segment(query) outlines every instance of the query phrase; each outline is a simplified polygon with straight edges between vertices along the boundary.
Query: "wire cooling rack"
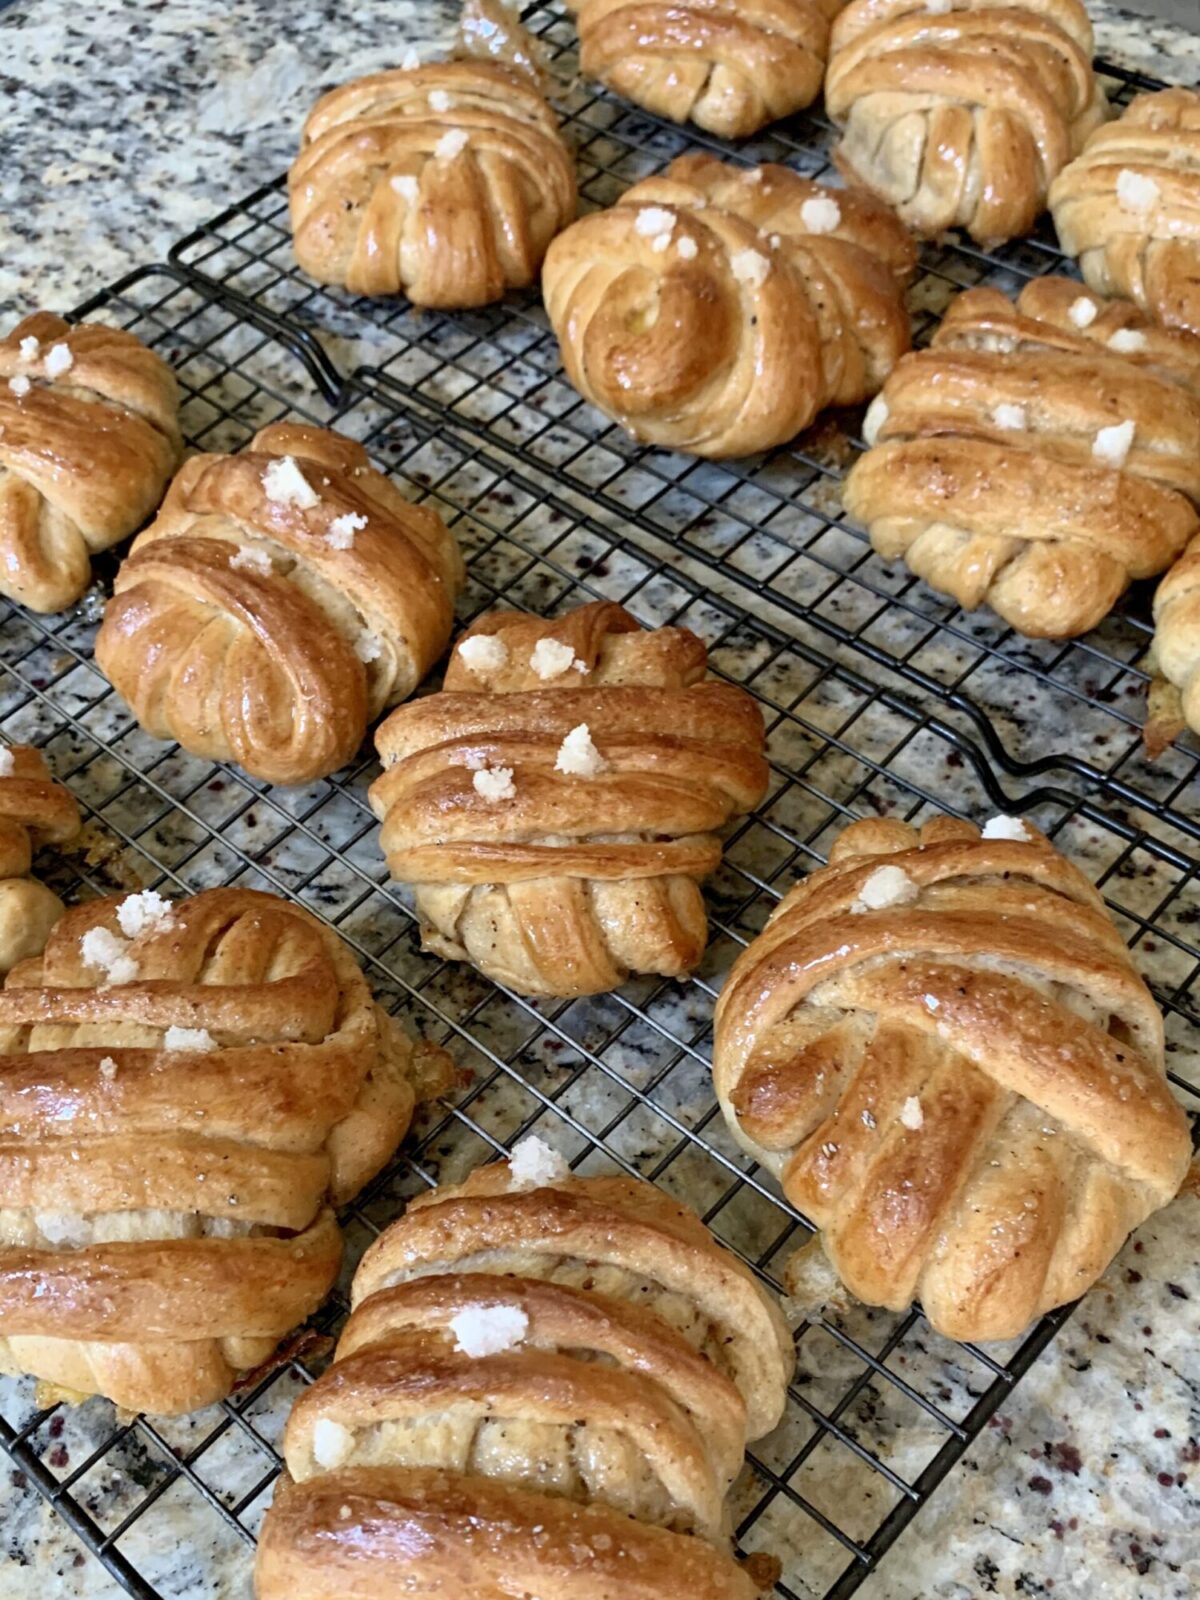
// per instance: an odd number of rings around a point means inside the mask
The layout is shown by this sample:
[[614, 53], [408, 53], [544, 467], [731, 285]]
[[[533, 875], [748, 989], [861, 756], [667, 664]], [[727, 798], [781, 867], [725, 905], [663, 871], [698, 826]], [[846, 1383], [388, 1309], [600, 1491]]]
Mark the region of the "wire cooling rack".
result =
[[[840, 481], [859, 446], [856, 417], [824, 418], [792, 444], [741, 462], [705, 462], [640, 446], [577, 395], [561, 372], [557, 346], [535, 292], [471, 313], [422, 312], [396, 300], [369, 301], [314, 284], [294, 265], [282, 178], [230, 208], [175, 246], [170, 260], [215, 284], [282, 337], [302, 338], [327, 395], [337, 396], [348, 374], [365, 363], [397, 397], [474, 430], [481, 449], [503, 448], [525, 468], [584, 495], [592, 511], [618, 520], [629, 539], [718, 583], [738, 585], [743, 605], [771, 604], [784, 626], [796, 627], [876, 681], [892, 684], [974, 732], [1000, 770], [1027, 779], [1050, 773], [1083, 793], [1099, 782], [1122, 804], [1169, 818], [1185, 839], [1200, 837], [1196, 800], [1200, 744], [1189, 734], [1151, 765], [1140, 747], [1147, 681], [1141, 662], [1150, 641], [1149, 584], [1134, 592], [1101, 626], [1078, 641], [1033, 641], [1016, 635], [988, 610], [967, 615], [899, 566], [885, 565], [841, 512]], [[628, 185], [699, 145], [738, 161], [780, 161], [813, 177], [831, 175], [832, 126], [818, 113], [802, 114], [734, 147], [690, 127], [680, 129], [616, 100], [578, 76], [574, 24], [559, 5], [540, 0], [524, 8], [524, 22], [543, 38], [564, 88], [559, 102], [585, 208], [610, 204]], [[920, 275], [909, 297], [917, 343], [924, 342], [955, 292], [984, 283], [1014, 294], [1030, 276], [1073, 270], [1045, 218], [1034, 236], [985, 253], [959, 235], [942, 246], [922, 248]], [[1102, 63], [1107, 88], [1118, 103], [1155, 81]]]
[[[686, 984], [640, 978], [613, 995], [571, 1002], [534, 1002], [504, 993], [471, 969], [421, 954], [413, 918], [387, 880], [364, 791], [377, 768], [371, 759], [302, 790], [274, 790], [145, 736], [91, 662], [98, 590], [62, 618], [1, 610], [0, 733], [41, 746], [88, 816], [84, 855], [44, 857], [39, 869], [67, 896], [157, 885], [177, 894], [229, 882], [291, 895], [336, 929], [362, 962], [377, 994], [409, 1028], [446, 1044], [465, 1074], [453, 1096], [422, 1114], [402, 1156], [344, 1214], [349, 1253], [341, 1288], [366, 1244], [423, 1185], [454, 1180], [534, 1128], [584, 1172], [616, 1165], [650, 1178], [699, 1209], [712, 1229], [778, 1290], [784, 1259], [807, 1232], [801, 1218], [731, 1143], [708, 1081], [711, 1010], [723, 973], [798, 873], [822, 861], [836, 832], [855, 814], [920, 818], [942, 808], [978, 817], [999, 809], [1031, 816], [1096, 879], [1167, 1015], [1173, 1082], [1197, 1106], [1197, 868], [1169, 824], [1059, 784], [998, 777], [972, 727], [960, 728], [827, 648], [827, 641], [752, 613], [520, 469], [499, 470], [479, 448], [474, 430], [406, 405], [378, 374], [361, 374], [330, 404], [304, 341], [274, 339], [231, 304], [175, 270], [150, 267], [134, 274], [81, 310], [131, 329], [170, 359], [182, 384], [184, 434], [198, 449], [236, 450], [263, 424], [292, 413], [355, 435], [413, 498], [428, 499], [454, 527], [469, 564], [461, 621], [500, 600], [550, 614], [599, 596], [619, 600], [646, 624], [687, 624], [709, 640], [714, 670], [758, 696], [768, 725], [772, 788], [760, 811], [731, 830], [725, 863], [709, 890], [713, 940], [700, 972]], [[941, 1340], [915, 1310], [901, 1316], [860, 1307], [798, 1324], [799, 1367], [782, 1427], [755, 1447], [733, 1496], [740, 1548], [779, 1556], [782, 1600], [839, 1600], [853, 1593], [1070, 1313], [1056, 1312], [1018, 1344], [985, 1350]], [[278, 1444], [289, 1405], [314, 1368], [297, 1354], [226, 1403], [186, 1419], [120, 1418], [105, 1402], [38, 1410], [31, 1384], [0, 1380], [0, 1439], [18, 1486], [33, 1487], [136, 1600], [220, 1600], [247, 1593], [252, 1543], [280, 1464]], [[335, 1332], [347, 1308], [339, 1293], [316, 1319], [320, 1331]]]

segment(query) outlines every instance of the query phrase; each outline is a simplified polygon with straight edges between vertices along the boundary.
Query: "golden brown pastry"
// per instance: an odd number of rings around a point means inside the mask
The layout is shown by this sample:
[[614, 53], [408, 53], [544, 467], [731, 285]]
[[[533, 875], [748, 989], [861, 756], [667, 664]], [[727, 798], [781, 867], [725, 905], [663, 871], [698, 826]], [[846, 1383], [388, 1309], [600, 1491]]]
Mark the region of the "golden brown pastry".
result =
[[1129, 297], [1161, 324], [1200, 335], [1200, 90], [1174, 88], [1137, 96], [1114, 123], [1096, 129], [1080, 155], [1057, 176], [1048, 201], [1063, 248], [1078, 259], [1086, 281], [1099, 292]]
[[534, 1137], [518, 1146], [510, 1162], [479, 1169], [463, 1185], [424, 1195], [369, 1249], [354, 1280], [353, 1311], [332, 1366], [293, 1408], [283, 1444], [287, 1468], [259, 1542], [258, 1600], [309, 1600], [388, 1593], [498, 1600], [534, 1593], [542, 1600], [662, 1600], [683, 1594], [702, 1600], [752, 1600], [759, 1587], [729, 1557], [724, 1499], [746, 1445], [780, 1420], [793, 1363], [792, 1343], [777, 1309], [737, 1260], [718, 1246], [695, 1215], [646, 1183], [622, 1177], [576, 1178], [550, 1148]]
[[176, 378], [166, 363], [128, 332], [99, 324], [69, 324], [49, 312], [26, 317], [0, 343], [0, 593], [37, 612], [60, 611], [81, 597], [91, 581], [91, 557], [131, 535], [156, 508], [181, 454]]
[[1106, 97], [1092, 70], [1093, 34], [1082, 0], [851, 0], [833, 24], [825, 92], [826, 109], [843, 130], [834, 158], [847, 177], [894, 205], [907, 225], [924, 238], [958, 226], [986, 245], [1027, 234], [1046, 205], [1050, 184], [1107, 115]]
[[575, 216], [575, 184], [572, 158], [559, 136], [556, 118], [529, 74], [501, 62], [462, 60], [399, 68], [365, 77], [322, 96], [306, 122], [301, 153], [288, 174], [294, 247], [301, 267], [314, 278], [365, 295], [406, 295], [414, 304], [452, 308], [478, 306], [534, 281], [550, 239]]
[[579, 220], [552, 244], [542, 277], [545, 301], [568, 375], [580, 393], [643, 442], [705, 456], [741, 456], [789, 440], [827, 406], [855, 403], [874, 393], [911, 341], [903, 291], [915, 268], [915, 245], [888, 209], [869, 197], [823, 186], [774, 164], [744, 170], [698, 153], [678, 158], [662, 174], [634, 185], [614, 207]]
[[707, 656], [703, 642], [685, 629], [643, 630], [619, 605], [598, 602], [551, 621], [503, 611], [480, 616], [454, 648], [443, 691], [395, 712], [376, 733], [384, 774], [370, 787], [370, 803], [382, 822], [381, 843], [393, 879], [413, 886], [425, 947], [447, 958], [470, 960], [489, 976], [523, 993], [568, 996], [616, 988], [631, 972], [681, 976], [698, 965], [708, 936], [700, 881], [721, 862], [719, 828], [760, 801], [767, 785], [761, 712], [747, 692], [726, 684], [703, 681]]
[[0, 746], [0, 977], [20, 961], [39, 952], [64, 907], [56, 894], [30, 876], [33, 851], [45, 844], [68, 844], [81, 831], [78, 808], [69, 790], [53, 779], [40, 752], [32, 746]]
[[1131, 580], [1153, 576], [1169, 566], [1199, 525], [1193, 502], [1200, 500], [1200, 396], [1191, 341], [1151, 330], [1132, 307], [1106, 307], [1078, 284], [1032, 282], [1015, 306], [995, 289], [970, 290], [953, 301], [929, 349], [903, 358], [868, 413], [863, 432], [871, 448], [853, 466], [842, 488], [846, 512], [866, 527], [878, 553], [903, 558], [914, 572], [968, 610], [986, 603], [1020, 633], [1035, 637], [1070, 637], [1093, 627], [1109, 612]]
[[814, 102], [820, 90], [828, 50], [830, 23], [843, 0], [594, 0], [576, 3], [581, 72], [651, 112], [680, 123], [690, 120], [707, 131], [726, 137], [743, 137]]
[[172, 904], [153, 892], [97, 900], [65, 912], [52, 931], [43, 955], [14, 967], [0, 1000], [0, 1371], [29, 1373], [80, 1396], [100, 1394], [129, 1409], [178, 1414], [217, 1401], [320, 1303], [336, 1277], [342, 1247], [331, 1205], [347, 1201], [385, 1162], [408, 1128], [422, 1056], [371, 996], [361, 972], [339, 939], [295, 903], [251, 891], [218, 888]]
[[371, 467], [363, 446], [331, 431], [279, 422], [264, 429], [236, 456], [195, 456], [180, 470], [154, 523], [139, 537], [119, 571], [96, 643], [96, 660], [148, 731], [211, 760], [233, 761], [255, 776], [276, 784], [305, 783], [346, 763], [360, 747], [368, 722], [411, 693], [448, 643], [463, 565], [453, 537], [432, 509], [407, 502], [389, 479]]
[[1154, 638], [1151, 663], [1159, 678], [1152, 684], [1145, 739], [1151, 759], [1155, 759], [1186, 726], [1200, 733], [1200, 531], [1159, 583], [1153, 602]]
[[797, 883], [735, 965], [718, 1003], [714, 1063], [717, 1093], [730, 1126], [744, 1146], [778, 1176], [789, 1199], [822, 1230], [823, 1248], [845, 1285], [862, 1300], [900, 1310], [917, 1296], [934, 1329], [960, 1340], [1016, 1337], [1039, 1314], [1079, 1296], [1097, 1279], [1131, 1230], [1174, 1196], [1191, 1157], [1187, 1123], [1165, 1080], [1162, 1019], [1100, 897], [1084, 877], [1029, 823], [996, 817], [983, 829], [943, 816], [916, 829], [896, 820], [857, 821], [838, 837], [827, 866]]

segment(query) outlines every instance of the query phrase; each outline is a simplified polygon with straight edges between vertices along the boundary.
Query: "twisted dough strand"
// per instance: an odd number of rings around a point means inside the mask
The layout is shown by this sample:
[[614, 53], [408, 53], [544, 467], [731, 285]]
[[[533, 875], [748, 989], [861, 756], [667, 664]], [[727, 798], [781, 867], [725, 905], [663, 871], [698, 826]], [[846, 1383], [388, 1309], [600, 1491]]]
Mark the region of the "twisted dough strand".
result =
[[1056, 177], [1048, 201], [1063, 248], [1078, 258], [1086, 281], [1101, 293], [1125, 296], [1162, 324], [1200, 336], [1200, 90], [1174, 88], [1135, 97], [1116, 122], [1096, 129], [1077, 158]]
[[[643, 633], [621, 607], [600, 602], [550, 622], [499, 611], [479, 619], [457, 645], [446, 677], [450, 689], [393, 714], [377, 733], [385, 773], [370, 788], [371, 805], [382, 821], [381, 842], [393, 878], [414, 884], [425, 946], [451, 959], [469, 959], [491, 976], [529, 994], [587, 994], [614, 988], [632, 971], [679, 975], [696, 966], [706, 943], [706, 919], [698, 881], [718, 865], [722, 849], [714, 831], [759, 801], [766, 785], [761, 716], [751, 697], [733, 686], [702, 682], [705, 647], [682, 629]], [[604, 769], [585, 777], [558, 768], [563, 741], [582, 724], [589, 730]], [[533, 650], [540, 640], [571, 648], [584, 671], [569, 667], [531, 689]], [[463, 654], [464, 641], [484, 637], [502, 642], [507, 660], [500, 670], [472, 675]], [[512, 795], [491, 800], [474, 781], [479, 770], [511, 771]], [[457, 688], [472, 678], [481, 688], [471, 693]]]
[[329, 92], [317, 103], [305, 126], [302, 149], [288, 176], [294, 246], [300, 266], [313, 277], [367, 295], [406, 294], [413, 304], [461, 308], [485, 304], [533, 281], [551, 238], [575, 213], [573, 161], [559, 137], [556, 118], [529, 77], [500, 63], [481, 61], [455, 61], [373, 74]]
[[[182, 450], [177, 420], [178, 390], [171, 368], [130, 333], [98, 324], [69, 325], [56, 315], [41, 311], [25, 319], [0, 342], [0, 593], [37, 612], [59, 611], [81, 597], [91, 580], [91, 557], [132, 534], [157, 505]], [[61, 354], [51, 359], [51, 352], [66, 352], [70, 363], [60, 371]]]
[[[257, 1571], [259, 1600], [366, 1592], [369, 1580], [422, 1596], [458, 1591], [497, 1600], [517, 1582], [549, 1600], [633, 1594], [655, 1600], [676, 1594], [681, 1572], [704, 1600], [751, 1597], [755, 1585], [727, 1558], [724, 1501], [746, 1444], [779, 1420], [793, 1360], [790, 1339], [775, 1308], [737, 1261], [718, 1248], [696, 1216], [636, 1179], [562, 1177], [548, 1187], [517, 1191], [503, 1162], [420, 1199], [367, 1253], [354, 1280], [352, 1313], [332, 1367], [294, 1407], [284, 1440], [287, 1473], [263, 1534]], [[521, 1330], [508, 1347], [473, 1356], [461, 1347], [461, 1322], [499, 1317]], [[370, 1538], [314, 1538], [332, 1494], [343, 1499], [342, 1521], [372, 1523]], [[410, 1537], [435, 1519], [443, 1531], [435, 1549]], [[469, 1528], [458, 1512], [469, 1501]]]
[[844, 131], [834, 159], [849, 178], [885, 198], [916, 233], [929, 238], [957, 225], [987, 245], [1027, 233], [1046, 204], [1049, 185], [1107, 113], [1106, 99], [1091, 70], [1092, 29], [1080, 0], [965, 0], [936, 11], [923, 0], [852, 0], [834, 21], [825, 91], [827, 110]]
[[[371, 467], [363, 447], [330, 431], [276, 423], [260, 432], [239, 456], [195, 456], [178, 475], [155, 522], [140, 536], [119, 572], [96, 644], [96, 659], [147, 730], [212, 760], [231, 760], [266, 781], [293, 785], [327, 773], [348, 761], [360, 745], [368, 722], [414, 689], [447, 643], [462, 565], [455, 541], [435, 512], [406, 501], [391, 482]], [[308, 508], [271, 499], [265, 477], [275, 461], [295, 461], [320, 503]], [[357, 523], [339, 544], [334, 524]]]
[[642, 441], [705, 456], [740, 456], [791, 439], [827, 405], [855, 403], [874, 393], [910, 342], [903, 292], [915, 265], [915, 247], [902, 226], [883, 206], [866, 196], [826, 188], [776, 165], [741, 170], [699, 154], [678, 158], [660, 175], [633, 186], [613, 208], [582, 218], [553, 242], [543, 276], [546, 305], [568, 375], [579, 392]]
[[125, 951], [135, 966], [131, 980], [105, 983], [94, 947], [98, 934], [122, 940], [121, 898], [95, 901], [64, 913], [40, 957], [14, 968], [0, 1001], [0, 1366], [137, 1410], [181, 1412], [214, 1402], [320, 1302], [337, 1273], [341, 1242], [330, 1205], [346, 1200], [382, 1166], [409, 1125], [419, 1062], [409, 1040], [372, 1000], [360, 970], [338, 940], [296, 905], [261, 893], [222, 888], [178, 903], [132, 936]]
[[79, 811], [70, 791], [53, 779], [40, 751], [31, 746], [0, 747], [0, 839], [0, 977], [7, 973], [16, 963], [40, 952], [52, 925], [62, 913], [62, 903], [54, 892], [30, 876], [33, 852], [45, 844], [65, 845], [80, 831]]
[[[714, 1075], [722, 1109], [743, 1144], [780, 1176], [787, 1196], [821, 1228], [825, 1251], [848, 1288], [862, 1300], [900, 1310], [918, 1295], [932, 1326], [957, 1339], [1015, 1337], [1035, 1316], [1082, 1293], [1099, 1276], [1129, 1232], [1177, 1191], [1191, 1156], [1186, 1122], [1165, 1081], [1162, 1019], [1094, 889], [1027, 823], [1024, 839], [982, 838], [972, 825], [941, 817], [916, 830], [899, 821], [858, 821], [842, 833], [826, 867], [796, 885], [734, 968], [718, 1004]], [[893, 899], [868, 910], [863, 891], [882, 865], [900, 872]]]

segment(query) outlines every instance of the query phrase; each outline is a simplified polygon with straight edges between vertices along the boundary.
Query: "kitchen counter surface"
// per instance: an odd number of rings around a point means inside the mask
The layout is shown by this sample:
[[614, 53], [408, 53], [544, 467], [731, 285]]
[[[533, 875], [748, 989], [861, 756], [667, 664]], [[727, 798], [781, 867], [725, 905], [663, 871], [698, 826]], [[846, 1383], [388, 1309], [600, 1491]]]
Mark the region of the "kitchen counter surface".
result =
[[[41, 305], [67, 309], [136, 264], [163, 258], [173, 242], [231, 199], [281, 172], [293, 152], [298, 127], [318, 90], [344, 78], [394, 63], [410, 43], [431, 50], [448, 38], [458, 6], [443, 0], [361, 0], [352, 7], [306, 0], [285, 8], [259, 0], [204, 7], [189, 0], [134, 4], [101, 0], [85, 9], [57, 0], [36, 0], [2, 9], [5, 161], [0, 212], [0, 324]], [[1194, 1188], [1140, 1232], [860, 1593], [864, 1600], [972, 1600], [993, 1595], [1068, 1600], [1182, 1600], [1200, 1589], [1200, 1202]], [[16, 1473], [0, 1472], [0, 1592], [6, 1600], [115, 1600], [121, 1591]], [[169, 1548], [139, 1553], [165, 1595], [180, 1600], [249, 1600], [246, 1547], [216, 1532], [208, 1545], [183, 1521]], [[1100, 52], [1121, 64], [1183, 83], [1200, 78], [1200, 38], [1105, 4], [1093, 4]], [[153, 1473], [145, 1446], [130, 1434], [120, 1462], [93, 1490], [110, 1526]], [[112, 1416], [94, 1404], [53, 1423], [55, 1468], [83, 1459]], [[12, 1421], [32, 1414], [32, 1387], [0, 1380], [0, 1410]], [[186, 1453], [192, 1425], [177, 1422], [164, 1435], [177, 1452]], [[171, 1527], [173, 1489], [163, 1497], [158, 1528]]]

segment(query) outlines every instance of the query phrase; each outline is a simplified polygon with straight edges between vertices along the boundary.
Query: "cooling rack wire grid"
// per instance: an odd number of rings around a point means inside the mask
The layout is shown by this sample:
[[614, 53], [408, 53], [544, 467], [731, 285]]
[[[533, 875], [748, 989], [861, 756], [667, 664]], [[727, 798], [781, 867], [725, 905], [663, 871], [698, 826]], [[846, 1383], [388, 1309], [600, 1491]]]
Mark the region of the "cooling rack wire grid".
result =
[[[445, 1044], [465, 1073], [453, 1096], [423, 1114], [398, 1160], [343, 1214], [349, 1246], [341, 1290], [368, 1241], [425, 1185], [453, 1180], [534, 1130], [586, 1173], [615, 1165], [649, 1178], [689, 1204], [776, 1289], [784, 1260], [808, 1232], [803, 1221], [731, 1142], [708, 1081], [712, 1004], [728, 966], [797, 875], [822, 861], [834, 836], [855, 815], [1028, 815], [1097, 881], [1166, 1014], [1172, 1078], [1191, 1110], [1198, 1110], [1197, 745], [1176, 748], [1152, 767], [1139, 754], [1147, 631], [1143, 595], [1081, 642], [1021, 641], [988, 616], [967, 617], [903, 574], [889, 572], [839, 514], [837, 483], [857, 444], [830, 425], [751, 463], [701, 463], [636, 447], [568, 389], [535, 296], [455, 316], [366, 303], [307, 282], [291, 263], [284, 191], [272, 183], [175, 247], [170, 264], [136, 270], [78, 312], [127, 326], [170, 359], [182, 386], [187, 441], [200, 450], [237, 450], [265, 423], [292, 414], [358, 437], [412, 498], [426, 499], [452, 524], [469, 563], [460, 621], [500, 602], [552, 615], [593, 598], [617, 599], [647, 625], [685, 624], [709, 641], [713, 671], [756, 694], [767, 722], [772, 783], [762, 807], [730, 831], [724, 865], [707, 889], [713, 942], [689, 983], [641, 979], [598, 999], [535, 1002], [504, 993], [469, 968], [422, 955], [412, 915], [387, 879], [366, 797], [372, 759], [300, 790], [272, 789], [143, 735], [91, 661], [108, 560], [81, 606], [52, 619], [1, 608], [0, 735], [40, 745], [87, 813], [86, 853], [42, 859], [41, 871], [68, 898], [148, 885], [179, 894], [230, 882], [292, 896], [335, 928], [360, 959], [377, 994], [409, 1028]], [[782, 1427], [755, 1447], [733, 1497], [739, 1547], [779, 1556], [783, 1600], [842, 1600], [856, 1589], [1071, 1313], [1057, 1312], [1012, 1346], [977, 1349], [940, 1339], [915, 1310], [901, 1315], [855, 1307], [798, 1324], [799, 1367]], [[20, 1482], [33, 1486], [136, 1600], [242, 1595], [290, 1401], [312, 1375], [299, 1354], [226, 1403], [188, 1419], [122, 1418], [104, 1403], [37, 1411], [29, 1384], [0, 1380], [0, 1441]], [[585, 203], [598, 204], [703, 136], [659, 123], [574, 80], [566, 101]], [[1049, 233], [990, 254], [959, 246], [925, 250], [913, 300], [919, 331], [927, 332], [956, 289], [1062, 269]], [[739, 159], [778, 159], [814, 175], [827, 170], [828, 126], [802, 116], [739, 148]], [[571, 79], [570, 30], [553, 7], [536, 3], [527, 14]], [[339, 1293], [316, 1320], [320, 1332], [335, 1332], [347, 1308]], [[1106, 68], [1124, 95], [1142, 82]]]

